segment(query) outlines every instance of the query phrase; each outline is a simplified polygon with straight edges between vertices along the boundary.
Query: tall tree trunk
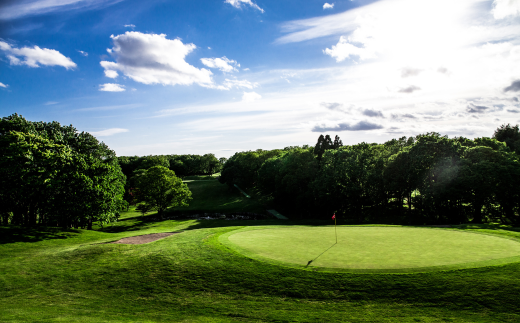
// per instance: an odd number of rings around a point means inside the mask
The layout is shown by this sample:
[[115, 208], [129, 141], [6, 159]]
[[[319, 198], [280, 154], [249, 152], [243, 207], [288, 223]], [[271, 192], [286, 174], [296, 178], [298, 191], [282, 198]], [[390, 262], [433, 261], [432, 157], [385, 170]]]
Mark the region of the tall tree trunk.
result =
[[482, 223], [482, 212], [481, 212], [483, 204], [479, 202], [474, 202], [474, 211], [472, 223]]

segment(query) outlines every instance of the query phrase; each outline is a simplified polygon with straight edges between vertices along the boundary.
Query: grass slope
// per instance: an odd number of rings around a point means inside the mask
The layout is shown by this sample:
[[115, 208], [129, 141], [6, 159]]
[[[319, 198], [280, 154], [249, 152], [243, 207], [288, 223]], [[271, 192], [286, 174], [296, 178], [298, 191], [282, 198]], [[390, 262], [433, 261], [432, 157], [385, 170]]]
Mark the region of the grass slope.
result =
[[[194, 220], [153, 222], [135, 212], [130, 210], [118, 223], [91, 231], [81, 230], [60, 231], [52, 228], [25, 229], [0, 227], [0, 322], [516, 322], [520, 321], [518, 298], [520, 294], [520, 264], [515, 263], [499, 266], [460, 270], [412, 274], [361, 274], [316, 272], [284, 267], [248, 258], [219, 243], [220, 236], [247, 226], [321, 224], [314, 222]], [[128, 236], [173, 231], [184, 232], [147, 244], [139, 245], [105, 244]], [[519, 239], [520, 233], [507, 227], [475, 226], [460, 229]], [[229, 203], [221, 195], [215, 194], [215, 205]], [[209, 202], [193, 201], [202, 206]]]
[[[119, 230], [58, 232], [51, 230], [35, 230], [25, 234], [21, 230], [1, 228], [0, 261], [0, 322], [54, 321], [81, 322], [310, 322], [450, 322], [476, 322], [519, 321], [518, 296], [520, 292], [519, 264], [473, 269], [416, 274], [350, 274], [313, 272], [279, 266], [250, 259], [232, 251], [218, 242], [219, 236], [248, 223], [228, 221], [167, 221], [155, 223], [142, 223], [139, 218], [129, 217], [118, 223]], [[156, 232], [179, 231], [184, 232], [144, 245], [99, 244], [128, 236]], [[519, 233], [503, 230], [492, 230], [497, 234], [504, 232], [509, 235], [520, 237]], [[255, 224], [269, 225], [277, 222], [255, 221]], [[135, 230], [140, 222], [141, 230]], [[120, 230], [126, 226], [130, 231]]]
[[208, 212], [215, 213], [238, 212], [252, 212], [265, 214], [265, 208], [258, 195], [253, 194], [251, 198], [247, 198], [243, 195], [235, 188], [229, 188], [228, 185], [219, 183], [216, 179], [212, 180], [185, 180], [192, 193], [193, 199], [188, 207], [177, 207], [172, 210], [187, 212]]

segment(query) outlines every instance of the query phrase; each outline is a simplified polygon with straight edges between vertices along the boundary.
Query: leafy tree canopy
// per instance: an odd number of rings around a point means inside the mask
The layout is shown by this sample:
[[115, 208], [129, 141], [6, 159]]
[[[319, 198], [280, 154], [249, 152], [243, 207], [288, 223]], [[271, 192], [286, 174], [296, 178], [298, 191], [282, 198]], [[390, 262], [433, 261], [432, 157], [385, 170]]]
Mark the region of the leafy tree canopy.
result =
[[176, 173], [163, 166], [154, 166], [140, 173], [136, 180], [138, 201], [142, 202], [147, 205], [150, 209], [157, 210], [161, 215], [168, 207], [187, 206], [190, 199], [191, 201], [191, 192], [186, 184], [181, 181], [183, 180], [174, 175]]

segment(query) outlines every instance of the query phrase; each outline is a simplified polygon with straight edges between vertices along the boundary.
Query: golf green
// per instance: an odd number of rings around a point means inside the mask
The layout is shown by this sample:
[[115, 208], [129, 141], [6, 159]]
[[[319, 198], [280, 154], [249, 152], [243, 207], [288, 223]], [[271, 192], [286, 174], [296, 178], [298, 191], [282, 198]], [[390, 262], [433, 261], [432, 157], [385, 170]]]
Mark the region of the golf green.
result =
[[277, 226], [273, 227], [258, 227], [232, 231], [220, 237], [222, 243], [249, 257], [274, 263], [316, 270], [349, 271], [358, 272], [409, 272], [478, 267], [520, 261], [520, 245], [518, 241], [491, 235], [472, 233], [459, 230], [382, 226], [337, 226], [337, 242], [336, 241], [334, 226], [319, 227], [301, 226]]

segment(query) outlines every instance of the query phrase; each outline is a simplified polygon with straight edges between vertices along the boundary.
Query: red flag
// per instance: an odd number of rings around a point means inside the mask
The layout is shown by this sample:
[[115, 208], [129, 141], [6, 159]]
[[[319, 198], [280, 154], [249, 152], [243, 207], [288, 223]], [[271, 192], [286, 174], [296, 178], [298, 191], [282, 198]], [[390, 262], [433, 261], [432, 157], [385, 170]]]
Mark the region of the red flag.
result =
[[333, 214], [332, 218], [334, 221], [335, 217], [336, 219], [335, 214]]

